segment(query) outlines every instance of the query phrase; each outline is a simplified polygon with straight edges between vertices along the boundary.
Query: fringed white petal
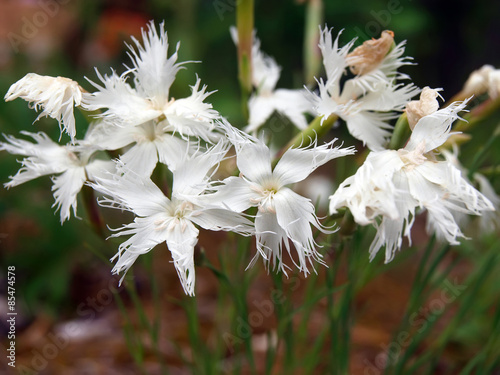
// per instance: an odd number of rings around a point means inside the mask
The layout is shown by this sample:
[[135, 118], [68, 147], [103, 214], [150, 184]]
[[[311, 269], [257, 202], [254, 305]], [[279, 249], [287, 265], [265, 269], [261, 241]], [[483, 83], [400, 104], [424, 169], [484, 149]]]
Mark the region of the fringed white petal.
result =
[[213, 108], [212, 104], [204, 102], [206, 98], [216, 91], [207, 92], [207, 87], [205, 84], [200, 90], [201, 81], [198, 77], [195, 85], [191, 87], [191, 94], [189, 97], [176, 100], [167, 106], [164, 113], [168, 118], [171, 114], [189, 119], [198, 122], [208, 122], [210, 123], [214, 120], [220, 117], [219, 113], [215, 110]]
[[252, 222], [237, 212], [233, 212], [226, 209], [214, 208], [203, 208], [194, 211], [192, 215], [189, 217], [192, 222], [205, 229], [213, 231], [230, 231], [247, 236], [254, 233], [254, 226]]
[[222, 181], [223, 184], [215, 187], [216, 191], [215, 193], [200, 197], [208, 203], [212, 204], [215, 206], [223, 207], [238, 212], [242, 212], [253, 206], [260, 196], [253, 184], [241, 177], [237, 177], [231, 176]]
[[106, 109], [103, 113], [97, 116], [111, 123], [116, 126], [135, 126], [156, 118], [162, 114], [160, 108], [154, 107], [148, 97], [142, 96], [126, 82], [126, 76], [119, 76], [113, 71], [110, 76], [106, 75], [103, 76], [96, 70], [97, 75], [103, 86], [88, 80], [98, 91], [85, 96], [84, 103], [81, 104], [86, 110], [91, 111]]
[[96, 181], [89, 185], [93, 188], [105, 196], [98, 202], [103, 206], [121, 209], [125, 209], [140, 216], [150, 216], [167, 211], [170, 201], [163, 193], [150, 179], [126, 169], [123, 164], [118, 168], [125, 169], [125, 173], [108, 174], [105, 178], [94, 177]]
[[152, 142], [143, 142], [135, 144], [120, 156], [120, 160], [127, 169], [138, 175], [145, 177], [150, 177], [158, 162], [158, 155], [156, 145]]
[[60, 173], [72, 167], [77, 166], [78, 160], [77, 156], [70, 151], [67, 147], [61, 146], [53, 141], [43, 132], [38, 133], [20, 132], [24, 135], [29, 136], [34, 139], [35, 143], [26, 140], [18, 139], [12, 136], [4, 136], [9, 143], [0, 142], [0, 150], [4, 150], [12, 154], [21, 155], [26, 157], [22, 161], [22, 167], [15, 176], [11, 176], [11, 180], [4, 185], [8, 188], [13, 187], [41, 176]]
[[168, 58], [168, 51], [169, 47], [167, 34], [164, 28], [163, 21], [159, 26], [159, 31], [157, 31], [153, 21], [148, 24], [148, 31], [142, 30], [143, 45], [136, 39], [132, 37], [134, 43], [137, 51], [131, 46], [129, 46], [131, 59], [134, 67], [131, 72], [134, 76], [134, 82], [136, 88], [142, 97], [151, 99], [154, 103], [156, 108], [160, 108], [168, 101], [170, 88], [175, 79], [177, 73], [186, 62], [182, 63], [176, 63], [178, 55], [179, 43], [174, 53]]
[[111, 260], [117, 260], [112, 272], [116, 274], [129, 271], [128, 270], [139, 256], [148, 252], [157, 245], [167, 240], [167, 233], [166, 226], [160, 228], [158, 223], [165, 223], [168, 219], [164, 213], [160, 212], [147, 217], [136, 217], [132, 223], [125, 225], [118, 230], [112, 237], [127, 236], [132, 235], [120, 245], [117, 254]]
[[340, 90], [339, 85], [341, 76], [344, 74], [348, 65], [346, 59], [346, 57], [353, 45], [356, 39], [352, 40], [341, 48], [338, 47], [339, 39], [342, 29], [338, 34], [334, 42], [332, 36], [332, 30], [325, 27], [322, 31], [320, 28], [320, 38], [319, 45], [323, 58], [323, 63], [326, 71], [327, 79], [326, 87], [334, 97], [338, 97]]
[[356, 150], [352, 147], [344, 148], [340, 146], [333, 146], [337, 139], [335, 139], [318, 147], [315, 140], [310, 147], [304, 148], [290, 148], [285, 152], [275, 167], [272, 175], [283, 185], [294, 183], [301, 181], [308, 177], [318, 167], [333, 159], [344, 156], [354, 154]]
[[317, 229], [326, 233], [332, 233], [322, 227], [317, 218], [314, 207], [310, 200], [297, 194], [288, 188], [283, 188], [274, 195], [274, 202], [277, 221], [279, 225], [285, 232], [289, 240], [291, 240], [295, 247], [298, 259], [293, 261], [299, 270], [307, 274], [309, 273], [308, 264], [314, 264], [313, 260], [323, 264], [321, 253], [316, 250], [317, 244], [314, 240], [313, 232], [311, 226], [313, 226]]
[[343, 116], [350, 134], [354, 137], [361, 141], [372, 151], [382, 151], [390, 138], [392, 126], [388, 124], [388, 122], [398, 116], [391, 113], [364, 111], [360, 111], [355, 113]]
[[431, 151], [440, 146], [445, 142], [452, 133], [450, 133], [451, 127], [454, 121], [459, 118], [458, 113], [465, 109], [467, 101], [453, 103], [447, 107], [439, 110], [429, 115], [422, 117], [417, 123], [414, 128], [410, 139], [405, 147], [406, 150], [415, 150], [420, 144], [424, 144], [424, 153]]
[[61, 224], [70, 218], [72, 209], [74, 216], [76, 216], [77, 204], [77, 195], [80, 191], [86, 180], [86, 176], [84, 167], [79, 167], [75, 168], [70, 168], [63, 173], [52, 178], [53, 185], [52, 188], [55, 200], [53, 207], [56, 206], [60, 212], [61, 220]]
[[194, 295], [195, 280], [194, 247], [198, 241], [198, 230], [189, 220], [181, 219], [179, 223], [168, 230], [167, 245], [172, 255], [173, 261], [185, 293], [190, 296]]
[[287, 274], [286, 270], [291, 268], [283, 263], [283, 245], [289, 254], [290, 252], [290, 244], [286, 233], [282, 227], [278, 224], [276, 215], [272, 213], [262, 212], [259, 211], [255, 219], [255, 227], [256, 245], [258, 252], [252, 260], [249, 267], [255, 263], [259, 255], [262, 256], [267, 269], [271, 268], [281, 270], [285, 275]]
[[313, 108], [311, 102], [306, 98], [307, 91], [303, 90], [298, 90], [278, 89], [272, 94], [264, 96], [255, 96], [251, 97], [248, 104], [249, 108], [249, 123], [244, 131], [255, 133], [269, 118], [275, 111], [279, 114], [288, 118], [298, 129], [305, 129], [308, 124], [304, 113], [311, 113]]
[[365, 162], [358, 170], [355, 175], [347, 178], [330, 198], [330, 213], [334, 215], [340, 207], [348, 207], [353, 215], [356, 222], [361, 225], [371, 224], [375, 223], [375, 218], [380, 215], [394, 219], [398, 218], [399, 214], [397, 206], [397, 196], [399, 192], [393, 182], [393, 176], [402, 168], [403, 164], [395, 151], [385, 151], [376, 153], [370, 153]]
[[199, 151], [189, 157], [187, 154], [187, 147], [184, 153], [176, 157], [183, 159], [176, 161], [177, 168], [173, 171], [173, 180], [172, 194], [177, 197], [186, 196], [195, 196], [199, 195], [206, 190], [210, 177], [226, 154], [230, 145], [222, 141], [204, 152]]
[[35, 121], [42, 117], [47, 116], [56, 119], [59, 123], [60, 128], [68, 133], [73, 141], [76, 135], [75, 119], [73, 112], [75, 106], [79, 106], [82, 101], [82, 90], [78, 83], [67, 78], [61, 77], [40, 76], [34, 73], [30, 73], [12, 85], [5, 96], [5, 100], [10, 101], [19, 97], [29, 102], [31, 107], [37, 109], [42, 108], [42, 111]]

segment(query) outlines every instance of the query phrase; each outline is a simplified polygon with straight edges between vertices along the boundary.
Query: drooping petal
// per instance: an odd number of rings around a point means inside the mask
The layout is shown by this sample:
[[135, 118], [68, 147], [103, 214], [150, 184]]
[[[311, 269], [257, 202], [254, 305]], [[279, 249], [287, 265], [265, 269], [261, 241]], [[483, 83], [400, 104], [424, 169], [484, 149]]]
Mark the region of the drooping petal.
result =
[[79, 144], [98, 147], [104, 150], [117, 150], [125, 147], [135, 142], [141, 138], [142, 126], [118, 126], [108, 122], [100, 120], [102, 121], [95, 122], [91, 124], [84, 140], [79, 142]]
[[61, 224], [70, 217], [72, 208], [74, 216], [76, 216], [77, 202], [77, 196], [86, 180], [86, 176], [84, 167], [78, 167], [76, 168], [70, 168], [63, 173], [52, 178], [53, 183], [52, 190], [54, 193], [55, 202], [53, 206], [57, 207], [56, 211], [60, 209], [61, 220]]
[[405, 223], [405, 217], [397, 217], [393, 219], [385, 216], [381, 218], [381, 223], [376, 225], [377, 230], [376, 235], [369, 248], [370, 260], [373, 260], [380, 249], [385, 246], [385, 263], [388, 263], [393, 260], [396, 251], [400, 249], [402, 245], [402, 233]]
[[353, 176], [347, 178], [330, 198], [330, 213], [335, 214], [340, 207], [348, 207], [353, 215], [356, 222], [361, 225], [366, 225], [375, 222], [375, 218], [380, 215], [386, 216], [392, 219], [396, 219], [399, 215], [396, 198], [398, 191], [393, 182], [394, 174], [404, 166], [396, 151], [387, 150], [382, 152], [370, 153], [364, 163]]
[[312, 113], [312, 103], [306, 98], [307, 91], [303, 90], [295, 90], [279, 89], [269, 95], [263, 96], [252, 96], [249, 101], [248, 105], [249, 109], [249, 124], [245, 127], [245, 131], [255, 133], [269, 118], [275, 111], [279, 114], [288, 118], [298, 129], [304, 129], [308, 126], [305, 113]]
[[198, 230], [189, 220], [181, 219], [180, 222], [168, 230], [167, 245], [172, 255], [177, 272], [185, 293], [189, 295], [194, 295], [195, 279], [194, 252], [194, 247], [198, 241]]
[[309, 261], [312, 265], [314, 260], [321, 262], [321, 255], [316, 249], [317, 244], [315, 243], [311, 225], [317, 229], [326, 233], [331, 233], [331, 231], [326, 230], [321, 226], [315, 213], [314, 207], [310, 200], [301, 196], [287, 188], [283, 188], [274, 195], [274, 201], [276, 213], [276, 217], [279, 225], [285, 232], [287, 236], [293, 243], [297, 252], [298, 262], [294, 261], [297, 267], [306, 274], [309, 273], [307, 266]]
[[500, 227], [500, 198], [495, 191], [489, 180], [484, 176], [478, 173], [474, 173], [474, 180], [478, 182], [480, 191], [492, 204], [495, 210], [489, 212], [487, 211], [483, 212], [480, 218], [480, 227], [483, 232], [487, 233], [491, 233]]
[[146, 217], [136, 217], [133, 222], [123, 226], [118, 232], [112, 235], [112, 237], [127, 236], [132, 235], [120, 245], [117, 254], [111, 259], [117, 262], [112, 271], [115, 274], [128, 271], [128, 270], [139, 256], [148, 252], [157, 245], [166, 241], [168, 234], [167, 228], [169, 224], [169, 219], [164, 212], [159, 212]]
[[276, 214], [272, 213], [264, 212], [259, 211], [255, 219], [255, 227], [256, 245], [258, 252], [251, 262], [249, 267], [255, 263], [259, 254], [263, 257], [265, 266], [268, 268], [277, 269], [281, 271], [286, 275], [286, 270], [289, 267], [283, 263], [283, 245], [290, 254], [290, 245], [285, 231], [278, 223]]
[[[426, 178], [427, 174], [425, 175], [420, 172], [426, 172], [426, 168], [419, 168], [419, 166], [407, 172], [410, 193], [417, 201], [420, 206], [426, 208], [428, 212], [427, 223], [428, 231], [436, 233], [438, 239], [444, 240], [453, 245], [458, 245], [457, 237], [464, 237], [464, 236], [450, 210], [453, 206], [460, 211], [460, 207], [450, 200], [446, 202], [449, 198], [449, 191], [441, 184], [433, 182]], [[429, 179], [436, 179], [429, 175]], [[444, 175], [444, 179], [449, 176]], [[437, 177], [436, 173], [433, 177]], [[423, 164], [430, 164], [428, 162]]]
[[48, 116], [57, 120], [62, 132], [63, 128], [70, 136], [73, 142], [76, 134], [75, 121], [73, 111], [75, 106], [79, 106], [82, 101], [82, 90], [78, 83], [67, 78], [61, 77], [40, 76], [34, 73], [30, 73], [12, 85], [5, 96], [5, 101], [10, 101], [19, 97], [29, 102], [31, 107], [37, 109], [41, 107], [42, 111], [35, 121], [44, 116]]
[[385, 263], [391, 262], [395, 254], [402, 246], [402, 237], [406, 236], [411, 245], [411, 231], [415, 218], [415, 209], [419, 203], [413, 198], [409, 192], [409, 179], [405, 173], [394, 173], [392, 180], [397, 193], [394, 198], [396, 213], [391, 216], [382, 216], [380, 224], [374, 223], [377, 230], [376, 236], [372, 242], [369, 249], [370, 257], [372, 261], [379, 249], [385, 245]]

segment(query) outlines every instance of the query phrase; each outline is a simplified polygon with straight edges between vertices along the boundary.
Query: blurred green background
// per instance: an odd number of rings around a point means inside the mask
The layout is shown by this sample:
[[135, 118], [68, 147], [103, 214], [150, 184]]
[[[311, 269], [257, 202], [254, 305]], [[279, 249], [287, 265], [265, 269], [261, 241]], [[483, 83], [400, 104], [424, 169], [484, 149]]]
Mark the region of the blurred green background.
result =
[[[150, 0], [146, 1], [85, 1], [81, 0], [49, 1], [15, 1], [1, 0], [0, 8], [0, 93], [5, 94], [10, 85], [29, 72], [73, 78], [89, 91], [92, 86], [83, 78], [96, 79], [94, 67], [107, 74], [111, 67], [122, 73], [128, 60], [125, 43], [131, 43], [130, 35], [140, 36], [140, 30], [151, 19], [158, 23], [164, 19], [172, 50], [180, 40], [179, 61], [196, 60], [179, 73], [171, 91], [173, 97], [182, 97], [189, 94], [189, 85], [195, 83], [196, 73], [209, 90], [218, 90], [208, 98], [215, 108], [237, 126], [244, 125], [241, 112], [237, 72], [236, 51], [229, 34], [229, 27], [235, 24], [235, 0], [183, 1]], [[383, 29], [393, 29], [397, 42], [407, 40], [406, 55], [413, 57], [416, 65], [403, 68], [418, 87], [444, 88], [443, 95], [446, 100], [458, 92], [471, 71], [487, 63], [500, 68], [500, 2], [482, 1], [466, 1], [357, 0], [353, 1], [324, 1], [323, 23], [337, 30], [344, 29], [341, 44], [359, 35], [359, 41], [378, 36]], [[73, 316], [75, 307], [86, 293], [109, 276], [110, 265], [106, 265], [89, 249], [95, 245], [108, 258], [114, 254], [114, 247], [100, 248], [90, 229], [79, 220], [72, 219], [61, 227], [58, 214], [54, 214], [50, 180], [47, 176], [10, 190], [0, 189], [0, 256], [2, 277], [7, 265], [15, 265], [17, 270], [18, 305], [25, 311], [26, 326], [37, 315], [44, 314], [60, 319]], [[255, 0], [255, 26], [264, 51], [275, 58], [283, 68], [279, 87], [298, 88], [303, 87], [303, 44], [306, 4], [298, 1], [265, 1]], [[32, 126], [37, 114], [19, 99], [8, 103], [0, 101], [0, 131], [17, 137], [20, 130], [45, 131], [56, 140], [60, 130], [52, 119], [42, 119]], [[0, 182], [4, 183], [20, 168], [14, 156], [0, 152]], [[85, 214], [79, 206], [80, 217]]]
[[[235, 22], [235, 0], [185, 1], [150, 0], [146, 1], [4, 1], [0, 1], [0, 92], [5, 94], [10, 85], [29, 72], [47, 75], [71, 77], [87, 89], [92, 89], [84, 77], [95, 80], [94, 66], [106, 74], [112, 67], [120, 73], [128, 59], [124, 42], [131, 43], [130, 35], [140, 36], [140, 30], [148, 20], [165, 21], [172, 52], [176, 43], [180, 40], [179, 61], [200, 61], [189, 65], [179, 73], [172, 89], [172, 95], [177, 98], [187, 95], [197, 73], [210, 90], [218, 90], [209, 99], [218, 111], [236, 125], [244, 125], [240, 109], [235, 48], [227, 31]], [[361, 42], [369, 37], [377, 37], [381, 30], [390, 29], [395, 32], [396, 41], [407, 40], [407, 55], [412, 56], [417, 65], [404, 67], [404, 72], [410, 75], [417, 86], [442, 87], [445, 100], [457, 92], [471, 71], [486, 63], [500, 67], [500, 31], [498, 26], [500, 2], [442, 1], [357, 1], [324, 1], [324, 23], [336, 30], [345, 29], [341, 41], [345, 43], [358, 35]], [[49, 178], [41, 178], [10, 190], [0, 189], [0, 255], [2, 264], [15, 264], [19, 269], [18, 288], [23, 291], [26, 308], [33, 314], [39, 310], [60, 311], [66, 308], [71, 276], [78, 267], [89, 267], [95, 262], [89, 250], [83, 248], [81, 234], [89, 235], [78, 220], [71, 220], [60, 227], [58, 216], [51, 207], [53, 201]], [[296, 88], [303, 86], [303, 44], [306, 4], [296, 1], [255, 1], [255, 25], [264, 51], [273, 56], [283, 68], [279, 87]], [[33, 131], [44, 130], [56, 140], [60, 131], [52, 119], [43, 119], [31, 126], [37, 115], [21, 99], [8, 103], [0, 101], [0, 128], [2, 133], [16, 135], [22, 130]], [[4, 183], [20, 168], [14, 156], [1, 152], [0, 157], [0, 181]]]

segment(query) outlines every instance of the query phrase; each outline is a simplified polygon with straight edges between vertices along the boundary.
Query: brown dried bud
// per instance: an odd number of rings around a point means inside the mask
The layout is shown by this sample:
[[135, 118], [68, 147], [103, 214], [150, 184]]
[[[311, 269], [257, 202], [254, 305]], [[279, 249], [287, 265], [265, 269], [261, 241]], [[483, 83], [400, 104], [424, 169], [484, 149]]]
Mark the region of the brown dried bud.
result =
[[346, 60], [352, 73], [356, 75], [363, 75], [377, 68], [392, 47], [394, 40], [394, 33], [389, 30], [382, 31], [381, 38], [366, 41], [360, 46], [356, 48], [350, 53], [347, 55]]
[[439, 95], [437, 90], [431, 89], [428, 87], [424, 87], [422, 91], [420, 96], [420, 100], [416, 101], [410, 101], [406, 106], [406, 112], [409, 125], [412, 131], [419, 120], [423, 117], [431, 114], [435, 112], [439, 109], [439, 104], [437, 98]]

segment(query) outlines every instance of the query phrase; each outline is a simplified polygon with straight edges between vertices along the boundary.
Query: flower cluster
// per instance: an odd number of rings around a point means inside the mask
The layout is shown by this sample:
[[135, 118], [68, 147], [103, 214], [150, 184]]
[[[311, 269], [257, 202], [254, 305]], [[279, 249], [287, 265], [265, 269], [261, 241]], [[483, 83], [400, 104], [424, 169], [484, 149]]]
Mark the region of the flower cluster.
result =
[[[445, 108], [421, 117], [414, 127], [410, 138], [404, 148], [397, 150], [372, 151], [354, 176], [347, 178], [330, 198], [330, 209], [333, 214], [340, 207], [348, 206], [356, 221], [361, 224], [374, 224], [377, 228], [377, 234], [370, 248], [370, 258], [374, 257], [382, 246], [385, 246], [385, 262], [391, 261], [396, 251], [401, 248], [403, 234], [409, 239], [417, 208], [425, 208], [428, 213], [427, 218], [429, 231], [453, 245], [458, 244], [457, 237], [464, 237], [452, 213], [477, 214], [494, 209], [492, 203], [463, 177], [460, 170], [446, 160], [438, 161], [433, 151], [440, 146], [449, 138], [452, 123], [458, 118], [458, 113], [465, 108], [466, 102], [453, 104]], [[424, 107], [428, 97], [424, 89], [419, 107]], [[434, 98], [438, 95], [435, 91]]]
[[[393, 33], [385, 30], [380, 39], [368, 41], [351, 51], [355, 40], [339, 48], [339, 35], [334, 41], [329, 28], [321, 30], [320, 44], [327, 80], [318, 79], [318, 91], [276, 89], [281, 70], [275, 60], [260, 51], [260, 42], [255, 38], [252, 50], [253, 94], [248, 101], [249, 119], [243, 131], [231, 125], [206, 99], [212, 94], [197, 76], [187, 98], [173, 98], [169, 92], [177, 73], [187, 62], [178, 62], [179, 43], [171, 56], [164, 24], [157, 28], [152, 21], [142, 33], [142, 41], [134, 39], [128, 47], [131, 64], [121, 75], [114, 70], [104, 75], [96, 70], [97, 82], [87, 79], [95, 91], [89, 92], [70, 79], [29, 74], [10, 87], [5, 97], [7, 101], [20, 97], [42, 111], [39, 115], [54, 118], [71, 139], [64, 145], [54, 142], [44, 133], [21, 132], [35, 142], [7, 136], [0, 149], [24, 157], [21, 168], [5, 186], [9, 188], [42, 176], [52, 176], [55, 202], [62, 222], [77, 214], [77, 195], [85, 184], [95, 189], [100, 206], [126, 210], [134, 214], [134, 220], [115, 230], [111, 237], [126, 236], [115, 257], [114, 273], [126, 272], [140, 255], [148, 252], [161, 243], [167, 244], [185, 294], [195, 294], [195, 273], [194, 252], [200, 230], [229, 231], [256, 238], [256, 260], [260, 255], [267, 267], [287, 272], [284, 252], [304, 275], [317, 263], [324, 263], [315, 237], [318, 232], [331, 233], [337, 229], [321, 224], [312, 201], [294, 191], [294, 184], [303, 181], [319, 167], [334, 159], [354, 155], [354, 147], [344, 147], [335, 139], [322, 143], [317, 139], [302, 138], [305, 145], [286, 147], [276, 156], [271, 147], [255, 134], [274, 112], [281, 113], [302, 131], [307, 128], [307, 115], [316, 114], [324, 120], [332, 115], [344, 120], [350, 133], [372, 150], [356, 174], [344, 180], [330, 198], [330, 213], [335, 213], [342, 207], [348, 207], [359, 225], [374, 224], [378, 230], [370, 250], [372, 258], [385, 245], [387, 262], [401, 246], [403, 234], [408, 237], [418, 208], [428, 210], [428, 229], [451, 244], [457, 244], [457, 238], [464, 237], [454, 214], [479, 214], [494, 209], [500, 201], [489, 184], [478, 177], [479, 182], [490, 190], [484, 195], [475, 189], [452, 162], [440, 159], [435, 150], [449, 138], [452, 125], [466, 105], [466, 100], [438, 110], [437, 90], [416, 88], [398, 69], [410, 61], [404, 56], [404, 42], [395, 46]], [[384, 150], [391, 133], [390, 121], [405, 109], [412, 134], [406, 146], [398, 150]], [[94, 118], [80, 140], [73, 111], [76, 106]], [[218, 167], [227, 158], [235, 158], [237, 170], [224, 176]], [[157, 178], [166, 175], [170, 186]], [[421, 91], [421, 100], [409, 101]], [[154, 174], [155, 170], [170, 172]]]

